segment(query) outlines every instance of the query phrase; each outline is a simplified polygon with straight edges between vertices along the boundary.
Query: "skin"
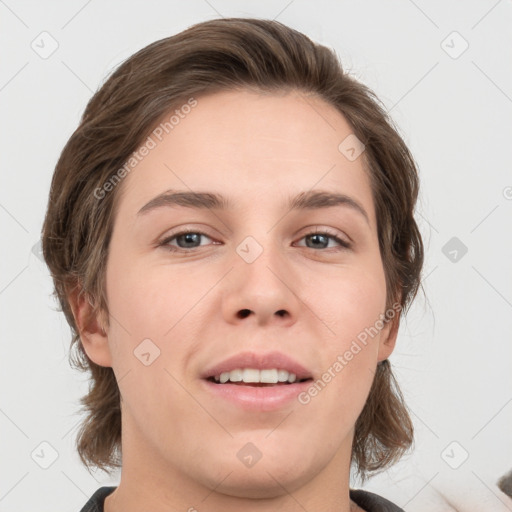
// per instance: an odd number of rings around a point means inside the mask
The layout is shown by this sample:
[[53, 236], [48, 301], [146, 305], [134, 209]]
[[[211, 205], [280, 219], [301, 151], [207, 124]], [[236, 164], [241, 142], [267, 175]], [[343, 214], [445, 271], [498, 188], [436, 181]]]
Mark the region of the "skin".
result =
[[[107, 264], [106, 289], [110, 316], [83, 324], [90, 306], [87, 300], [75, 300], [73, 307], [86, 353], [95, 363], [113, 368], [121, 391], [123, 469], [119, 488], [105, 500], [105, 512], [192, 510], [223, 511], [361, 511], [349, 499], [349, 466], [354, 426], [369, 393], [377, 362], [386, 359], [394, 349], [398, 327], [398, 314], [306, 406], [295, 400], [278, 411], [248, 412], [205, 391], [198, 376], [205, 368], [243, 350], [265, 351], [279, 350], [294, 357], [318, 378], [347, 350], [358, 334], [385, 313], [386, 288], [370, 182], [361, 157], [349, 162], [337, 147], [352, 131], [343, 115], [322, 100], [296, 93], [265, 94], [239, 90], [200, 97], [196, 107], [124, 178]], [[218, 192], [232, 200], [234, 207], [225, 211], [162, 207], [138, 216], [137, 212], [154, 197], [168, 190]], [[347, 206], [289, 212], [287, 198], [312, 189], [348, 194], [363, 206], [369, 220]], [[206, 233], [191, 249], [183, 239], [169, 242], [179, 253], [156, 243], [185, 228]], [[160, 356], [147, 367], [132, 352], [147, 337], [160, 349]], [[235, 250], [248, 235], [252, 236], [264, 250], [250, 265]], [[240, 462], [236, 453], [251, 441], [263, 455], [250, 469]], [[311, 241], [309, 234], [325, 229], [354, 244], [348, 250], [330, 238]], [[246, 317], [237, 314], [246, 308], [252, 312]]]

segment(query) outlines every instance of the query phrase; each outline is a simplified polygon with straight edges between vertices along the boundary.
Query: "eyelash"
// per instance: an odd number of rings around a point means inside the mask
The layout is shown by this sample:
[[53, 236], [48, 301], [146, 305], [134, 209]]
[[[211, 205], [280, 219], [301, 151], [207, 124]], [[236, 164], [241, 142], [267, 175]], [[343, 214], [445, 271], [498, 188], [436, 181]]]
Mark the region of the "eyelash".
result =
[[[170, 242], [183, 235], [190, 234], [197, 234], [211, 239], [212, 238], [205, 233], [197, 230], [189, 229], [191, 230], [184, 230], [167, 237], [157, 245], [164, 247], [171, 252], [193, 252], [201, 247], [195, 247], [187, 249], [169, 245]], [[304, 235], [300, 240], [313, 235], [322, 235], [335, 241], [341, 245], [340, 249], [342, 250], [351, 249], [352, 244], [342, 239], [333, 233], [326, 229], [323, 230], [313, 231]], [[315, 251], [320, 250], [324, 251], [332, 248], [327, 248], [319, 249], [309, 248]]]

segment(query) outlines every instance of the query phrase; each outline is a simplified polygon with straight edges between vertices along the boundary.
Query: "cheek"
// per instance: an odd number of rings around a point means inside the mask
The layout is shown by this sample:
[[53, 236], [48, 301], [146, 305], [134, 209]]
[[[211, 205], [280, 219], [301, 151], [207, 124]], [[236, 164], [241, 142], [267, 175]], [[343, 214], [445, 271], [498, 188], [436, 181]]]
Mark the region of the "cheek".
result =
[[[190, 398], [179, 383], [183, 380], [179, 370], [186, 365], [187, 353], [187, 313], [204, 293], [204, 285], [197, 284], [184, 288], [185, 282], [189, 283], [186, 273], [173, 272], [173, 276], [157, 268], [120, 265], [110, 267], [107, 271], [107, 298], [111, 315], [109, 337], [113, 358], [113, 367], [118, 381], [126, 412], [129, 416], [139, 418], [138, 427], [144, 429], [149, 425], [172, 432], [174, 436], [184, 435], [178, 422], [171, 427], [162, 420], [162, 411], [172, 411], [175, 416], [195, 418], [184, 422], [201, 424], [201, 411], [190, 408]], [[151, 437], [152, 433], [146, 432], [147, 437]]]
[[[203, 310], [206, 290], [213, 288], [218, 278], [210, 274], [202, 279], [191, 279], [191, 274], [176, 267], [169, 267], [145, 265], [131, 265], [124, 264], [113, 265], [107, 271], [107, 298], [111, 317], [109, 339], [115, 372], [121, 377], [130, 371], [130, 380], [140, 382], [141, 388], [154, 389], [164, 384], [159, 379], [170, 379], [164, 369], [177, 376], [186, 368], [190, 357], [204, 338], [200, 329], [208, 324], [209, 319], [201, 320], [199, 316]], [[155, 360], [148, 366], [144, 366], [144, 359]], [[178, 390], [172, 390], [171, 396], [175, 394]]]
[[[330, 420], [338, 421], [341, 415], [352, 415], [354, 420], [361, 411], [371, 386], [377, 360], [381, 327], [380, 316], [385, 310], [386, 287], [384, 275], [377, 265], [371, 268], [346, 270], [337, 280], [324, 281], [324, 285], [311, 298], [312, 303], [317, 305], [315, 312], [329, 328], [324, 330], [327, 334], [320, 338], [319, 349], [322, 354], [322, 376], [311, 390], [310, 398], [316, 401], [315, 407], [319, 407], [318, 414], [328, 415]], [[323, 397], [317, 401], [316, 396]], [[304, 403], [309, 399], [305, 396]], [[330, 406], [324, 407], [328, 402]]]
[[329, 326], [333, 332], [330, 333], [341, 347], [350, 338], [355, 338], [360, 333], [374, 325], [379, 318], [379, 315], [385, 311], [386, 295], [386, 288], [385, 277], [381, 265], [376, 264], [371, 266], [363, 266], [343, 269], [338, 276], [330, 279], [324, 279], [323, 284], [312, 299], [312, 304], [318, 311], [319, 315]]
[[162, 339], [179, 321], [200, 299], [204, 294], [205, 284], [197, 280], [191, 280], [186, 273], [177, 268], [171, 271], [159, 267], [118, 265], [117, 267], [112, 266], [107, 273], [107, 298], [111, 314], [125, 329], [135, 339], [143, 337]]

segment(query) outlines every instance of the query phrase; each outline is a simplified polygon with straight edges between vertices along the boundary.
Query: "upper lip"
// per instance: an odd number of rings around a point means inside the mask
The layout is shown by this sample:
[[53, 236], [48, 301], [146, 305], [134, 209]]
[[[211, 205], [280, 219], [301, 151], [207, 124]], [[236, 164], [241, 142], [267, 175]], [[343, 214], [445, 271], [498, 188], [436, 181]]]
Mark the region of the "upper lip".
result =
[[237, 369], [249, 368], [256, 369], [282, 369], [295, 374], [298, 380], [312, 378], [311, 373], [299, 363], [289, 356], [280, 352], [275, 351], [271, 352], [260, 353], [252, 352], [242, 352], [234, 355], [207, 369], [201, 374], [201, 378], [206, 379], [210, 377], [218, 376], [222, 373], [231, 371]]

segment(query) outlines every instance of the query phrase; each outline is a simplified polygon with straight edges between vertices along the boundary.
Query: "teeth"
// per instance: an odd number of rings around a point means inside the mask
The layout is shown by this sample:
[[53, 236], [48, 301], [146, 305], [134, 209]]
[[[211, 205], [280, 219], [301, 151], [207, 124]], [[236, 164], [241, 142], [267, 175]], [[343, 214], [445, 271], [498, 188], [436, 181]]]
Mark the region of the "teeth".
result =
[[256, 383], [260, 382], [260, 371], [256, 369], [243, 369], [242, 381], [246, 383]]
[[264, 370], [260, 370], [260, 382], [265, 383], [277, 383], [278, 381], [278, 370], [274, 369], [266, 369]]
[[289, 373], [285, 370], [278, 370], [278, 381], [281, 382], [287, 382], [289, 375]]
[[241, 369], [238, 369], [234, 370], [230, 371], [232, 372], [227, 372], [229, 377], [229, 380], [232, 382], [238, 382], [242, 381], [243, 377], [243, 373]]
[[247, 368], [243, 369], [236, 369], [229, 372], [224, 372], [213, 378], [217, 382], [224, 383], [229, 382], [262, 383], [274, 384], [280, 382], [282, 383], [287, 382], [292, 383], [296, 381], [296, 375], [285, 370], [281, 369], [266, 369], [262, 370]]

